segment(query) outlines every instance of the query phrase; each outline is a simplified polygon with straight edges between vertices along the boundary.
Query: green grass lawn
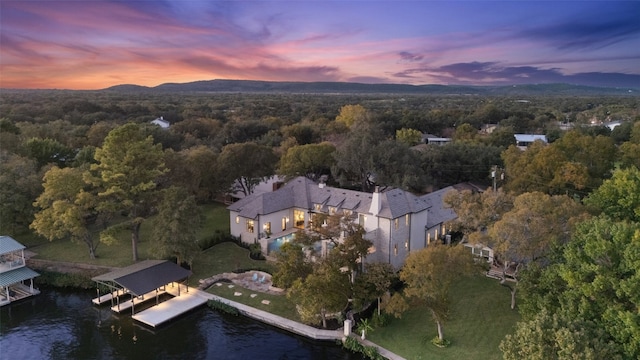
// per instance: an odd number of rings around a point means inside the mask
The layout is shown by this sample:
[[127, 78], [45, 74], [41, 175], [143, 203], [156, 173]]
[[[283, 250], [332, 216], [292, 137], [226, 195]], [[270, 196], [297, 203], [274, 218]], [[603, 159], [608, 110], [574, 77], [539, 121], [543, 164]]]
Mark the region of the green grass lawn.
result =
[[[233, 288], [227, 287], [232, 283], [223, 283], [223, 286], [212, 286], [206, 291], [208, 292], [249, 306], [266, 311], [279, 316], [292, 320], [300, 322], [300, 318], [295, 308], [295, 304], [290, 301], [285, 295], [273, 295], [247, 289], [234, 284]], [[262, 300], [269, 300], [270, 304], [266, 305], [262, 303]], [[241, 292], [242, 296], [235, 296], [234, 292]], [[256, 294], [257, 296], [253, 298], [249, 295]]]
[[[117, 236], [118, 242], [108, 245], [100, 243], [96, 251], [97, 259], [90, 259], [86, 244], [74, 243], [68, 240], [55, 240], [50, 242], [43, 238], [28, 233], [16, 239], [37, 254], [36, 258], [40, 259], [82, 263], [107, 266], [122, 267], [127, 266], [133, 263], [130, 231], [121, 231]], [[225, 206], [221, 204], [208, 204], [201, 206], [205, 219], [202, 226], [198, 231], [197, 238], [201, 239], [211, 235], [217, 230], [229, 232], [229, 216]], [[144, 221], [140, 230], [140, 238], [138, 244], [138, 260], [153, 259], [157, 258], [151, 252], [152, 239], [153, 217]], [[94, 237], [98, 238], [97, 231]]]
[[271, 272], [274, 270], [274, 265], [264, 260], [254, 260], [249, 257], [249, 250], [243, 248], [232, 242], [224, 242], [208, 249], [199, 254], [194, 261], [190, 283], [191, 286], [198, 286], [198, 279], [203, 279], [211, 276], [217, 274], [234, 271], [240, 269], [262, 269]]
[[392, 319], [388, 326], [376, 329], [368, 335], [368, 339], [381, 346], [408, 359], [472, 359], [476, 360], [493, 359], [502, 359], [502, 354], [498, 347], [505, 335], [512, 332], [515, 324], [520, 318], [517, 312], [510, 309], [510, 293], [495, 280], [481, 276], [463, 280], [451, 288], [453, 304], [449, 321], [443, 325], [444, 337], [452, 342], [448, 348], [439, 348], [431, 344], [431, 339], [437, 336], [437, 329], [428, 311], [423, 308], [416, 308], [404, 314], [401, 319]]

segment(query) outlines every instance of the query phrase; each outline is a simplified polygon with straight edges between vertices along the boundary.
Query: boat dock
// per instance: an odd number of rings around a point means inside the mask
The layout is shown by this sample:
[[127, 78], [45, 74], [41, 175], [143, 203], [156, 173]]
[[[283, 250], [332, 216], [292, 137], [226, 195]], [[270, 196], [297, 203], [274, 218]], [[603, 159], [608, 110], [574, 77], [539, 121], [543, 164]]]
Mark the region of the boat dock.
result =
[[173, 297], [173, 298], [143, 311], [132, 316], [133, 319], [152, 327], [156, 327], [164, 323], [169, 320], [179, 316], [206, 303], [208, 299], [198, 294], [198, 290], [193, 288], [189, 288], [188, 292], [183, 291], [180, 296]]
[[101, 296], [97, 298], [92, 299], [93, 304], [97, 305], [101, 305], [112, 300], [124, 295], [127, 294], [126, 290], [118, 290]]
[[157, 296], [163, 295], [167, 291], [160, 290], [156, 291], [154, 290], [143, 295], [139, 297], [133, 297], [130, 299], [119, 303], [111, 307], [111, 310], [115, 312], [120, 313], [129, 309], [138, 303], [138, 305], [153, 299]]

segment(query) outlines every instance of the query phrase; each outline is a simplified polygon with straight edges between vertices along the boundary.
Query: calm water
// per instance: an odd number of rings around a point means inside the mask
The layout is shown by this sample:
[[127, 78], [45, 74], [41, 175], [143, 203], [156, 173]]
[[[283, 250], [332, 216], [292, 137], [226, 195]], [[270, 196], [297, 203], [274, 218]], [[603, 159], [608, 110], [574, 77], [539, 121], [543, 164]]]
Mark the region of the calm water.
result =
[[41, 294], [28, 300], [0, 308], [0, 359], [213, 359], [344, 359], [352, 360], [361, 358], [347, 352], [333, 342], [318, 342], [299, 337], [241, 316], [237, 317], [219, 313], [204, 307], [182, 317], [155, 331], [134, 322], [129, 316], [112, 314], [108, 306], [96, 307], [91, 304], [92, 291], [69, 291], [43, 288]]

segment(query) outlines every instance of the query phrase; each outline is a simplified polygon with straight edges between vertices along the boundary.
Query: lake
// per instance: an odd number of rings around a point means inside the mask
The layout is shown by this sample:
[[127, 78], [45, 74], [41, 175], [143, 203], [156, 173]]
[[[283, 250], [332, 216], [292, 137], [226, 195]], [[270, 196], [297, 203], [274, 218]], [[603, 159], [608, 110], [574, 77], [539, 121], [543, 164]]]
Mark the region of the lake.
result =
[[360, 355], [352, 354], [333, 342], [315, 341], [294, 335], [245, 317], [219, 313], [204, 307], [183, 316], [158, 329], [153, 330], [132, 320], [130, 315], [117, 315], [111, 312], [108, 305], [101, 307], [94, 306], [90, 301], [95, 291], [87, 291], [41, 288], [41, 294], [18, 303], [11, 304], [0, 309], [0, 358], [5, 359], [194, 359], [340, 359], [350, 360], [363, 359]]

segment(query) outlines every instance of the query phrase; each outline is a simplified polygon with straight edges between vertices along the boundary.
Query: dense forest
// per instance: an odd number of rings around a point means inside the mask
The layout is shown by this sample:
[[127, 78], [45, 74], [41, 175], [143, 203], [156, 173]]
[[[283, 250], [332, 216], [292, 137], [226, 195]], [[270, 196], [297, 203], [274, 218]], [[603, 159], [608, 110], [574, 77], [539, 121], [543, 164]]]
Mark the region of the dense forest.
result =
[[[639, 295], [640, 201], [640, 98], [631, 95], [465, 94], [302, 93], [133, 91], [129, 87], [98, 91], [3, 91], [0, 95], [0, 233], [15, 234], [31, 230], [49, 239], [70, 239], [86, 245], [92, 258], [97, 242], [112, 241], [115, 230], [131, 230], [134, 261], [141, 222], [155, 214], [168, 222], [182, 218], [161, 234], [168, 243], [182, 236], [193, 238], [198, 204], [212, 202], [231, 190], [250, 194], [258, 182], [275, 174], [286, 177], [303, 176], [347, 188], [371, 191], [375, 188], [399, 187], [415, 193], [424, 193], [467, 181], [489, 187], [483, 194], [463, 193], [446, 201], [460, 215], [455, 229], [471, 241], [491, 245], [504, 266], [502, 283], [512, 291], [512, 308], [519, 297], [523, 320], [501, 346], [506, 358], [548, 358], [548, 354], [586, 354], [586, 358], [637, 358], [640, 354]], [[515, 146], [514, 134], [545, 134], [549, 143], [536, 142], [524, 151]], [[445, 145], [424, 144], [426, 135], [453, 139]], [[168, 129], [151, 123], [159, 117], [169, 123]], [[98, 240], [89, 229], [102, 228]]]

